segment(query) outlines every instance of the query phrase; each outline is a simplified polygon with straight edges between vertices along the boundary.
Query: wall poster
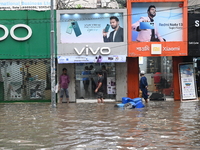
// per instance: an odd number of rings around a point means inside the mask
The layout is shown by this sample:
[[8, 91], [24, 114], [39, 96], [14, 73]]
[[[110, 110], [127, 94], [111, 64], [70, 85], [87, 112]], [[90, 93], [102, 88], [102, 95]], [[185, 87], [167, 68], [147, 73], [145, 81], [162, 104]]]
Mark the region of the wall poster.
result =
[[107, 80], [107, 94], [116, 94], [116, 84], [115, 77], [108, 77]]
[[180, 85], [181, 91], [181, 99], [182, 101], [189, 100], [198, 100], [196, 84], [195, 71], [193, 65], [193, 63], [180, 63], [179, 66], [179, 75], [180, 81], [181, 87]]

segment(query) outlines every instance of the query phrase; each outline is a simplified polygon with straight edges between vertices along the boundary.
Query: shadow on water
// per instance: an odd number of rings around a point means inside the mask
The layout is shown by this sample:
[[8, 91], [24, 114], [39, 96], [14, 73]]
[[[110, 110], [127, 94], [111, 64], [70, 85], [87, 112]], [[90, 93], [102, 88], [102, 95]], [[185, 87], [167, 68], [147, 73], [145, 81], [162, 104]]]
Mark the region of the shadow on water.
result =
[[50, 150], [57, 149], [75, 150], [114, 149], [135, 149], [139, 150], [148, 149], [162, 149], [166, 150], [175, 149], [182, 149], [186, 150], [191, 149], [200, 149], [200, 102], [187, 102], [183, 103], [179, 102], [154, 102], [152, 101], [147, 104], [145, 108], [137, 109], [124, 109], [114, 107], [114, 103], [96, 104], [98, 103], [80, 103], [60, 104], [55, 108], [51, 108], [51, 103], [27, 103], [5, 104], [0, 104], [0, 149], [6, 149], [29, 150], [33, 149], [42, 150]]

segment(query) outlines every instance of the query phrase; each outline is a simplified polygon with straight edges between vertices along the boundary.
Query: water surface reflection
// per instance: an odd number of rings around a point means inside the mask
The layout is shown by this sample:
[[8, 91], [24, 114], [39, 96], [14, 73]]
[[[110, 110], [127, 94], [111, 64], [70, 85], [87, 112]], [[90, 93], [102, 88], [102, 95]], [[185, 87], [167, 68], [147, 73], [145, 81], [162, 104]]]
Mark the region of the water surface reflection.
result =
[[187, 102], [183, 103], [179, 102], [151, 102], [144, 108], [140, 109], [131, 109], [125, 110], [121, 108], [115, 108], [113, 103], [98, 104], [96, 103], [81, 103], [59, 104], [56, 109], [51, 108], [50, 103], [26, 103], [0, 104], [0, 149], [6, 149], [29, 150], [33, 149], [42, 150], [49, 150], [53, 149], [66, 150], [75, 150], [114, 149], [135, 149], [139, 150], [148, 149], [161, 149], [165, 150], [174, 149], [184, 150], [193, 149], [200, 149], [200, 102]]

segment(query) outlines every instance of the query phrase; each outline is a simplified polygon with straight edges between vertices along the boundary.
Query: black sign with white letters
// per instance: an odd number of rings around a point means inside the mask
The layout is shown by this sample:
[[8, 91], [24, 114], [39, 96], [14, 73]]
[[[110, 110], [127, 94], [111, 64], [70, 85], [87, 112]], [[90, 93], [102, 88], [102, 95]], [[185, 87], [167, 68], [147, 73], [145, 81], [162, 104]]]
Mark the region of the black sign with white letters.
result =
[[200, 14], [188, 13], [188, 55], [191, 56], [199, 56], [200, 54]]

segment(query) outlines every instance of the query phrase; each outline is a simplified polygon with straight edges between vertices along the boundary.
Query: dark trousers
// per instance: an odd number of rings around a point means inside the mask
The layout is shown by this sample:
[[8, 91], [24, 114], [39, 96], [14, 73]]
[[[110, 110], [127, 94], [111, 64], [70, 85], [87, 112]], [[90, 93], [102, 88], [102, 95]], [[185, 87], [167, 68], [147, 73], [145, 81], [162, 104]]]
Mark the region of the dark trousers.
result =
[[141, 88], [142, 93], [142, 97], [145, 99], [148, 99], [148, 92], [147, 88]]

